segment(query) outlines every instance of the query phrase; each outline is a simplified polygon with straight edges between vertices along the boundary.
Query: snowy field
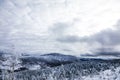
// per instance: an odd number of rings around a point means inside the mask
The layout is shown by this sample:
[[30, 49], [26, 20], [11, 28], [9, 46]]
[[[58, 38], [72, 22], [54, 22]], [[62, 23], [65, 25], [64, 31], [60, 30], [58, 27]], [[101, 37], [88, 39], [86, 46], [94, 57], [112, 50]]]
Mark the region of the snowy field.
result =
[[[0, 66], [1, 68], [1, 80], [120, 80], [120, 59], [116, 58], [118, 59], [112, 58], [114, 59], [110, 59], [92, 58], [81, 58], [69, 55], [65, 55], [56, 53], [53, 53], [49, 54], [33, 56], [27, 55], [21, 57], [15, 61], [9, 60], [8, 58], [4, 60], [5, 57], [0, 57], [3, 58], [3, 63], [5, 64]], [[11, 69], [10, 65], [5, 65], [6, 64], [11, 64], [11, 61], [15, 63], [15, 62], [20, 65], [14, 66], [13, 72], [11, 72], [10, 67]], [[11, 79], [11, 77], [13, 78], [15, 79]]]
[[103, 58], [104, 59], [100, 58], [82, 58], [69, 55], [67, 55], [56, 53], [52, 53], [48, 54], [34, 56], [36, 55], [22, 55], [21, 57], [15, 58], [15, 56], [6, 54], [0, 55], [0, 80], [120, 80], [120, 59], [116, 58], [107, 59]]
[[[19, 79], [17, 76], [16, 80], [120, 80], [120, 67], [114, 68], [109, 69], [98, 72], [95, 68], [92, 68], [92, 70], [88, 70], [87, 72], [87, 70], [83, 70], [79, 71], [80, 70], [73, 70], [76, 68], [71, 68], [71, 69], [67, 74], [67, 69], [66, 71], [64, 67], [66, 66], [61, 66], [61, 70], [60, 68], [56, 70], [57, 69], [44, 70], [49, 72], [43, 72], [42, 74], [42, 71], [38, 70], [34, 72], [32, 71], [29, 72], [29, 70], [27, 74], [25, 71], [25, 73], [23, 72], [21, 77], [18, 73], [19, 77]], [[24, 73], [25, 75], [23, 78]], [[35, 74], [30, 74], [33, 73]]]

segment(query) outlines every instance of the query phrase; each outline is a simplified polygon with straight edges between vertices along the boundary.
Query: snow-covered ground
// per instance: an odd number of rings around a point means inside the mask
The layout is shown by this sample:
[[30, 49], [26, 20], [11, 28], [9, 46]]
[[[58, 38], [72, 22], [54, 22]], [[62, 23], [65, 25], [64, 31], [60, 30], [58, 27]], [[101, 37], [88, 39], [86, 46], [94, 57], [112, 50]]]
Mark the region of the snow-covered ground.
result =
[[[111, 69], [100, 72], [99, 75], [94, 75], [84, 76], [82, 80], [120, 80], [120, 67], [115, 68], [117, 69]], [[76, 79], [74, 80], [78, 80], [80, 79]]]
[[[113, 68], [103, 71], [102, 71], [97, 74], [90, 74], [86, 76], [81, 76], [83, 75], [79, 74], [76, 76], [73, 75], [75, 74], [71, 73], [72, 74], [74, 74], [69, 77], [71, 78], [67, 77], [65, 77], [66, 75], [65, 76], [65, 72], [64, 70], [61, 74], [61, 70], [60, 73], [58, 69], [57, 73], [58, 72], [57, 74], [55, 70], [52, 70], [52, 73], [48, 75], [47, 73], [41, 76], [33, 75], [29, 78], [31, 79], [28, 78], [25, 79], [25, 78], [24, 76], [24, 79], [22, 79], [16, 78], [16, 80], [28, 80], [28, 79], [31, 80], [120, 80], [120, 67], [116, 67], [118, 68], [115, 68], [111, 69]], [[28, 77], [28, 75], [26, 75], [26, 77]], [[40, 74], [37, 72], [36, 72], [36, 73]], [[48, 72], [49, 74], [49, 69]]]
[[[113, 58], [109, 59], [95, 58], [80, 58], [68, 55], [59, 54], [55, 53], [56, 54], [48, 54], [36, 56], [26, 56], [20, 57], [22, 61], [20, 61], [20, 66], [18, 67], [19, 70], [15, 70], [18, 71], [14, 73], [15, 75], [15, 80], [120, 80], [120, 59], [116, 58], [118, 59]], [[4, 77], [9, 78], [10, 74], [10, 73], [9, 69], [5, 68], [5, 66], [0, 65], [2, 70], [2, 67], [9, 71], [6, 73], [2, 73], [1, 77], [2, 76], [6, 76]], [[11, 62], [11, 59], [6, 58], [5, 60], [8, 59], [8, 61], [4, 61], [1, 63], [7, 64]], [[20, 69], [19, 67], [23, 67]], [[6, 78], [5, 80], [7, 80]]]

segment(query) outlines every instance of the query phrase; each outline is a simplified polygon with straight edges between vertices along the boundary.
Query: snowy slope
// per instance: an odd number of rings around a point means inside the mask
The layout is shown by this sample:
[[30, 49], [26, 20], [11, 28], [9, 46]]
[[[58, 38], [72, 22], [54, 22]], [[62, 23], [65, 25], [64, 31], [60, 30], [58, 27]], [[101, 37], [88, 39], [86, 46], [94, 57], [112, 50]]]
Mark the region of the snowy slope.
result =
[[[20, 66], [21, 69], [25, 69], [23, 70], [15, 70], [18, 72], [15, 72], [15, 80], [119, 80], [120, 78], [120, 59], [110, 59], [92, 58], [80, 58], [69, 55], [65, 55], [57, 53], [49, 53], [51, 54], [38, 55], [34, 56], [30, 55], [25, 55], [20, 57], [20, 59], [22, 62], [22, 66]], [[5, 75], [8, 76], [10, 75]], [[3, 62], [4, 64], [4, 61]], [[24, 68], [21, 68], [22, 67]]]
[[80, 59], [74, 56], [69, 55], [65, 55], [57, 53], [49, 53], [51, 54], [47, 54], [34, 56], [28, 55], [30, 56], [26, 56], [20, 59], [23, 61], [23, 64], [39, 64], [43, 63], [49, 66], [57, 66], [62, 64], [66, 64], [75, 62], [79, 60]]
[[[116, 67], [118, 68], [106, 70], [99, 73], [99, 75], [94, 75], [90, 76], [92, 75], [88, 76], [84, 76], [82, 80], [120, 80], [120, 67]], [[75, 79], [78, 80], [80, 79]]]

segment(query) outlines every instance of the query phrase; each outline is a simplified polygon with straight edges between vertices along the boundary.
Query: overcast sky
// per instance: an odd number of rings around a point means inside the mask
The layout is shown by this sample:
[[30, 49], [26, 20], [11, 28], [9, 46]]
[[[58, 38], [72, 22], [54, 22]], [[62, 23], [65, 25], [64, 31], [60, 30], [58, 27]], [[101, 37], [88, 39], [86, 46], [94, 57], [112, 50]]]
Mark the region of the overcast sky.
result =
[[74, 55], [78, 55], [77, 56], [81, 54], [90, 53], [100, 49], [103, 48], [108, 51], [120, 51], [120, 0], [0, 0], [0, 49], [5, 51], [9, 51], [12, 49], [10, 45], [14, 45], [17, 52], [30, 53], [46, 53], [55, 52]]

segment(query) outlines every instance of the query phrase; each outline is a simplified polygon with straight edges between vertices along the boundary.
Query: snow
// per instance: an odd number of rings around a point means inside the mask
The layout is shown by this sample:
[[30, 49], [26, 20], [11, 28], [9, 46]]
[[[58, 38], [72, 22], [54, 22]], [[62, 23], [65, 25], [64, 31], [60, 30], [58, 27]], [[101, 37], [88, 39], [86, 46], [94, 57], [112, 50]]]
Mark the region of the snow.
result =
[[[64, 77], [64, 73], [62, 74], [58, 71], [60, 70], [56, 71], [60, 74], [61, 74], [58, 78], [58, 73], [56, 76], [56, 72], [53, 68], [52, 70], [52, 73], [48, 74], [46, 74], [50, 72], [49, 71], [49, 69], [47, 73], [45, 74], [41, 72], [41, 74], [44, 74], [42, 76], [38, 75], [40, 76], [34, 75], [28, 77], [32, 77], [28, 79], [33, 80], [41, 80], [42, 78], [46, 78], [43, 80], [120, 80], [120, 67], [118, 67], [113, 69], [111, 67], [111, 69], [99, 72], [99, 74], [95, 75], [96, 74], [91, 74], [87, 76], [83, 76], [79, 75], [75, 77], [76, 76], [71, 76], [71, 78], [68, 78]], [[18, 80], [29, 80], [26, 78], [27, 79], [23, 78], [25, 79], [15, 79]], [[34, 71], [31, 72], [34, 74]], [[38, 73], [37, 71], [36, 73]], [[23, 73], [22, 75], [24, 75]]]
[[39, 65], [33, 65], [29, 67], [30, 70], [34, 70], [39, 69], [42, 67]]
[[[40, 64], [38, 65], [39, 64], [31, 65], [29, 66], [29, 70], [23, 71], [22, 73], [22, 71], [15, 73], [15, 75], [16, 79], [14, 80], [42, 80], [44, 77], [44, 80], [120, 80], [120, 65], [119, 60], [120, 62], [119, 58], [118, 60], [110, 59], [112, 60], [107, 60], [108, 62], [104, 61], [106, 60], [101, 61], [101, 59], [91, 59], [90, 61], [88, 57], [88, 61], [86, 57], [86, 59], [87, 61], [82, 60], [79, 62], [74, 62], [69, 64], [61, 65], [54, 67], [49, 67], [43, 68], [45, 69], [41, 68]], [[69, 60], [68, 61], [72, 59], [72, 60], [74, 59], [78, 59], [78, 58], [71, 56], [67, 55], [53, 54], [48, 54], [44, 55], [41, 55], [36, 57], [36, 58], [40, 58], [45, 59], [49, 61], [52, 61], [53, 62], [57, 60], [60, 61], [65, 61]], [[4, 62], [3, 63], [9, 66], [1, 66], [0, 64], [1, 69], [3, 67], [5, 69], [9, 68], [10, 63], [12, 62], [10, 61], [14, 62], [10, 56], [6, 56], [8, 60], [7, 60]], [[20, 62], [18, 61], [14, 61], [18, 63]]]
[[120, 80], [120, 67], [119, 67], [115, 69], [106, 70], [99, 73], [99, 75], [94, 75], [90, 76], [92, 75], [86, 76], [85, 77], [84, 75], [83, 80]]

